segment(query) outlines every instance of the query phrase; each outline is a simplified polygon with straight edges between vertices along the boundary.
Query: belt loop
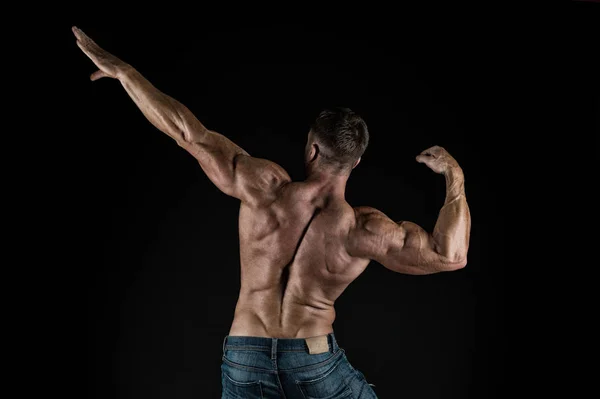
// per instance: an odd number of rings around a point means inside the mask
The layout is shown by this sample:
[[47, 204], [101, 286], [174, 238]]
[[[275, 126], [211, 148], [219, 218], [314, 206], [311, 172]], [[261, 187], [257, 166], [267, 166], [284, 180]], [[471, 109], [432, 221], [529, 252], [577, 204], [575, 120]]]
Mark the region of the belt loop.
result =
[[327, 335], [331, 345], [331, 350], [334, 354], [335, 353], [338, 351], [339, 347], [336, 340], [334, 333], [331, 333]]
[[226, 335], [223, 341], [222, 349], [223, 351], [223, 355], [225, 352], [226, 341], [228, 336]]
[[276, 338], [272, 338], [271, 358], [272, 360], [276, 360], [277, 350], [278, 339]]

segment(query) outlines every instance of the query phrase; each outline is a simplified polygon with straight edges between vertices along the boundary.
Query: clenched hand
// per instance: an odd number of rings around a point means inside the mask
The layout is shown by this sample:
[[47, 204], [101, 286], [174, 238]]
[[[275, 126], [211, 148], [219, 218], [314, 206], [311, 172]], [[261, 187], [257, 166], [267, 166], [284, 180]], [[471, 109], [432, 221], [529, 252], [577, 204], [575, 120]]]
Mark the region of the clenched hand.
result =
[[433, 170], [435, 172], [441, 174], [445, 174], [449, 171], [453, 169], [459, 168], [457, 161], [442, 147], [438, 146], [434, 146], [428, 149], [427, 149], [415, 158], [419, 163], [423, 163]]

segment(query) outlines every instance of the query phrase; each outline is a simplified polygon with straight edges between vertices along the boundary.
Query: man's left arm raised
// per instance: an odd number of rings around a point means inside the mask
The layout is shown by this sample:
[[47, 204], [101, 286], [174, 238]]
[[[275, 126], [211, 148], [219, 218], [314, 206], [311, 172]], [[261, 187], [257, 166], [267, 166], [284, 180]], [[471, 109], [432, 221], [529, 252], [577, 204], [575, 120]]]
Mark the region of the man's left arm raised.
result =
[[92, 81], [105, 77], [118, 79], [130, 97], [150, 122], [157, 128], [172, 138], [183, 148], [196, 158], [206, 175], [222, 192], [249, 204], [259, 205], [272, 200], [279, 189], [291, 180], [286, 171], [275, 163], [265, 159], [251, 157], [248, 153], [226, 137], [205, 127], [186, 106], [157, 89], [134, 68], [103, 49], [77, 27], [72, 28], [77, 40], [77, 44], [99, 69], [90, 76]]

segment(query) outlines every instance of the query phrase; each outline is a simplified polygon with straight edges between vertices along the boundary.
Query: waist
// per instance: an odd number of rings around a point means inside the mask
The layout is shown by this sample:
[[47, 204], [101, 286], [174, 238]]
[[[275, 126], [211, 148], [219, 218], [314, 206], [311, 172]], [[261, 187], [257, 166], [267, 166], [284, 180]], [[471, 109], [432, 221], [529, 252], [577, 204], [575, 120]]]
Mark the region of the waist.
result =
[[312, 314], [307, 312], [289, 311], [283, 312], [265, 309], [249, 309], [238, 304], [229, 333], [230, 336], [244, 336], [270, 338], [276, 337], [288, 339], [294, 339], [323, 335], [333, 332], [332, 326], [335, 313]]
[[295, 352], [312, 353], [310, 354], [330, 352], [335, 354], [339, 349], [337, 341], [333, 332], [317, 336], [302, 338], [281, 338], [254, 336], [247, 336], [229, 335], [225, 336], [223, 343], [223, 352], [228, 351], [261, 351], [273, 353]]

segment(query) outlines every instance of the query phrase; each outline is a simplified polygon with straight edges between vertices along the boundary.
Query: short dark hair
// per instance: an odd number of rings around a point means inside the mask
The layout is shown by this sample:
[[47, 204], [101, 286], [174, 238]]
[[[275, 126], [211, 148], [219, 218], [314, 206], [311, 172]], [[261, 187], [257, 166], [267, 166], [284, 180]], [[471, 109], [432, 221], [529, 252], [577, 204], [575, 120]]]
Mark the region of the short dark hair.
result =
[[369, 139], [369, 133], [365, 121], [358, 115], [348, 108], [340, 108], [327, 109], [321, 112], [311, 127], [311, 129], [318, 143], [323, 147], [320, 154], [324, 163], [335, 167], [340, 171], [347, 171], [351, 170], [354, 163], [358, 158], [362, 156], [368, 145]]

